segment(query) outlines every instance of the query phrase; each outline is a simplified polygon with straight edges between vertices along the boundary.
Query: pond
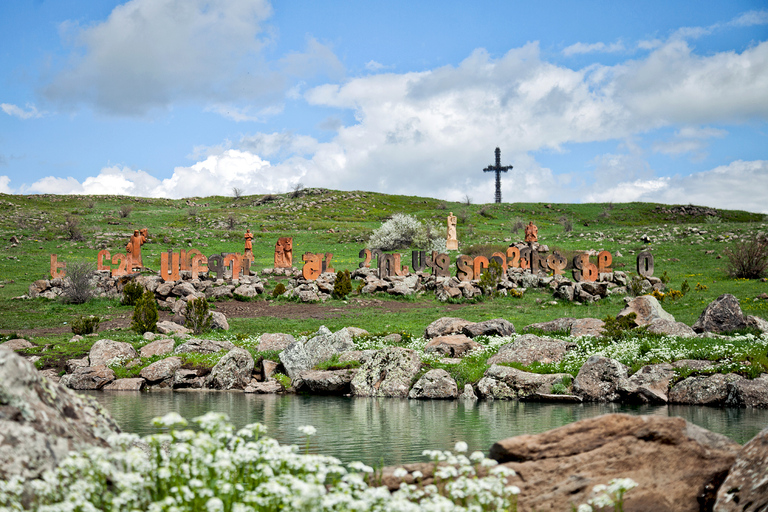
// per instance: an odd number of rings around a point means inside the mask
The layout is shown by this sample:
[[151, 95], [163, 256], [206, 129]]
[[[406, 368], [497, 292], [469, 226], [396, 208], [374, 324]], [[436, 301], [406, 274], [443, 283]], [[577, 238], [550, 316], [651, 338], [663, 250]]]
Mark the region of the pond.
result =
[[360, 461], [370, 465], [392, 465], [423, 461], [422, 451], [426, 449], [452, 449], [457, 440], [467, 442], [470, 451], [479, 450], [486, 453], [494, 442], [511, 436], [540, 433], [576, 421], [608, 413], [646, 414], [681, 417], [706, 429], [723, 434], [743, 445], [768, 424], [768, 410], [673, 405], [659, 406], [631, 406], [615, 404], [559, 404], [506, 401], [426, 401], [388, 398], [366, 398], [245, 394], [241, 392], [153, 392], [146, 393], [114, 392], [90, 392], [112, 415], [124, 431], [145, 435], [158, 431], [151, 425], [151, 418], [175, 411], [188, 419], [213, 411], [226, 414], [237, 428], [256, 421], [268, 426], [268, 435], [282, 443], [305, 446], [306, 438], [296, 429], [304, 424], [316, 427], [318, 433], [311, 438], [310, 452], [334, 456], [345, 462]]

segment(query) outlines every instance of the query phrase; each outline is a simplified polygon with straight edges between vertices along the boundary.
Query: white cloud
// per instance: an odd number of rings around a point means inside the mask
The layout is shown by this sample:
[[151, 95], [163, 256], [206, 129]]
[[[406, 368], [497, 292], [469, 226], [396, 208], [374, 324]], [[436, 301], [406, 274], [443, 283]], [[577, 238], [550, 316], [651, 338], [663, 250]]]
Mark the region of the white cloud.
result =
[[615, 53], [625, 51], [625, 47], [621, 40], [607, 45], [605, 43], [601, 42], [589, 44], [580, 42], [576, 43], [565, 48], [562, 52], [565, 56], [571, 56], [576, 54], [599, 53]]
[[691, 153], [695, 159], [703, 159], [706, 155], [704, 151], [708, 144], [707, 139], [714, 138], [722, 138], [726, 136], [728, 132], [724, 130], [710, 127], [705, 127], [685, 126], [676, 132], [670, 140], [658, 141], [653, 144], [653, 151], [671, 155], [677, 155], [687, 153]]
[[380, 70], [390, 68], [393, 66], [387, 66], [376, 61], [372, 60], [370, 60], [370, 61], [366, 63], [365, 68], [370, 71], [375, 72], [382, 71]]
[[264, 122], [267, 118], [280, 113], [283, 109], [282, 105], [276, 105], [256, 110], [251, 107], [238, 107], [233, 105], [221, 104], [215, 104], [209, 106], [204, 109], [205, 112], [212, 112], [233, 120], [237, 122]]
[[742, 14], [730, 21], [728, 24], [732, 26], [741, 27], [760, 25], [768, 24], [768, 10], [763, 10], [757, 11], [753, 10]]
[[36, 107], [28, 102], [26, 105], [26, 110], [13, 104], [4, 103], [0, 104], [0, 109], [8, 115], [24, 120], [34, 118], [39, 118], [45, 115], [47, 113], [38, 111]]
[[13, 189], [11, 189], [9, 185], [10, 181], [10, 177], [8, 176], [0, 176], [0, 193], [8, 194], [12, 194], [14, 193]]

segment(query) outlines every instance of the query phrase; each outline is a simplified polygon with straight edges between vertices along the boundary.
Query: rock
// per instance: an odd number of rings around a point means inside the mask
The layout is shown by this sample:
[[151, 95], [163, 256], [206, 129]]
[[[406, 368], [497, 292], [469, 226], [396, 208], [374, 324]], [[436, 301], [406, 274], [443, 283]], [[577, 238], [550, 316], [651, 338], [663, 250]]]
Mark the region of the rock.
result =
[[571, 326], [570, 335], [571, 337], [590, 336], [598, 337], [603, 335], [604, 329], [604, 323], [602, 320], [593, 318], [583, 318], [574, 320]]
[[309, 370], [301, 372], [300, 376], [293, 384], [297, 391], [308, 391], [314, 394], [331, 395], [348, 395], [351, 391], [350, 384], [358, 369], [343, 369], [341, 370]]
[[187, 353], [191, 352], [205, 354], [216, 353], [222, 351], [228, 351], [234, 349], [235, 345], [228, 341], [224, 340], [209, 340], [196, 338], [192, 338], [174, 349], [175, 354]]
[[226, 285], [224, 286], [218, 286], [210, 288], [206, 291], [206, 296], [214, 300], [232, 298], [233, 296], [233, 290], [236, 288], [232, 285]]
[[731, 467], [725, 480], [718, 490], [714, 510], [718, 512], [755, 512], [768, 510], [768, 481], [765, 477], [768, 473], [768, 427], [756, 435], [753, 439], [746, 443], [738, 453], [735, 461]]
[[255, 361], [249, 352], [243, 348], [235, 347], [220, 359], [206, 379], [206, 385], [211, 388], [223, 390], [236, 389], [243, 389], [250, 383]]
[[259, 294], [255, 286], [243, 284], [239, 286], [232, 291], [233, 295], [241, 296], [249, 299], [256, 298]]
[[280, 333], [263, 333], [260, 338], [260, 342], [257, 349], [259, 351], [282, 351], [297, 340], [292, 335]]
[[459, 318], [446, 317], [442, 317], [428, 325], [425, 331], [424, 339], [430, 339], [435, 337], [461, 333], [464, 327], [472, 324], [473, 323]]
[[728, 383], [727, 388], [727, 395], [725, 401], [726, 406], [749, 407], [758, 407], [763, 408], [768, 407], [768, 374], [763, 374], [759, 377], [754, 379], [738, 379]]
[[163, 338], [151, 342], [140, 349], [140, 354], [142, 358], [148, 358], [159, 355], [164, 355], [172, 352], [174, 348], [175, 344], [174, 340], [170, 338]]
[[695, 336], [695, 333], [691, 327], [682, 322], [678, 322], [660, 318], [654, 318], [647, 326], [647, 332], [655, 334], [683, 337], [691, 337]]
[[356, 361], [360, 362], [361, 364], [364, 363], [372, 357], [378, 351], [369, 349], [367, 350], [352, 350], [341, 353], [339, 357], [339, 362]]
[[214, 330], [222, 330], [229, 331], [229, 325], [226, 316], [220, 312], [214, 311], [210, 313], [211, 319], [211, 323], [210, 328]]
[[628, 376], [626, 367], [618, 361], [600, 356], [592, 355], [581, 368], [573, 383], [573, 392], [587, 401], [615, 401], [619, 399], [619, 388], [627, 385]]
[[142, 378], [125, 378], [112, 381], [111, 383], [101, 388], [106, 391], [140, 391], [145, 387], [146, 381]]
[[577, 319], [573, 318], [562, 318], [546, 322], [531, 324], [526, 327], [525, 330], [531, 330], [535, 329], [547, 332], [560, 332], [569, 333], [573, 322]]
[[673, 322], [675, 321], [674, 317], [663, 309], [657, 299], [650, 295], [637, 296], [629, 302], [626, 307], [619, 312], [615, 317], [620, 318], [633, 312], [636, 313], [635, 325], [640, 326], [649, 324], [655, 319], [659, 318]]
[[361, 328], [353, 327], [346, 327], [352, 337], [355, 337], [366, 336], [370, 334], [367, 330]]
[[514, 342], [502, 346], [498, 353], [488, 359], [487, 364], [495, 364], [513, 362], [518, 362], [527, 366], [531, 364], [535, 361], [542, 363], [560, 362], [567, 352], [567, 351], [577, 347], [575, 343], [548, 338], [539, 337], [533, 334], [526, 334], [518, 337]]
[[519, 505], [520, 510], [563, 511], [588, 500], [595, 485], [604, 484], [617, 477], [630, 478], [640, 485], [625, 495], [624, 508], [625, 512], [694, 512], [710, 510], [718, 486], [735, 460], [740, 447], [725, 437], [689, 423], [681, 418], [657, 416], [636, 416], [624, 414], [610, 414], [580, 421], [537, 435], [524, 435], [499, 441], [491, 447], [490, 457], [504, 464], [518, 474], [508, 482], [520, 488]]
[[198, 371], [189, 369], [179, 368], [175, 373], [173, 377], [173, 384], [172, 382], [173, 389], [200, 389], [204, 387], [205, 379]]
[[94, 343], [89, 352], [89, 365], [93, 367], [101, 365], [107, 365], [111, 362], [119, 362], [124, 363], [139, 357], [133, 346], [128, 343], [115, 341], [107, 339], [102, 339]]
[[351, 392], [355, 396], [406, 397], [411, 387], [411, 381], [419, 371], [421, 362], [417, 353], [412, 350], [399, 347], [388, 347], [379, 351], [361, 366], [351, 383]]
[[171, 294], [172, 289], [173, 290], [175, 283], [171, 281], [167, 281], [160, 284], [156, 287], [155, 292], [158, 296], [165, 297]]
[[621, 381], [619, 387], [619, 392], [623, 402], [634, 403], [667, 403], [668, 399], [669, 385], [675, 374], [672, 364], [663, 363], [663, 364], [650, 365], [644, 366], [634, 374], [626, 381]]
[[8, 480], [13, 476], [18, 476], [26, 480], [40, 477], [44, 470], [54, 468], [72, 450], [80, 450], [93, 446], [108, 447], [108, 436], [121, 432], [116, 423], [94, 399], [77, 394], [40, 376], [34, 366], [12, 351], [0, 349], [0, 423], [0, 480]]
[[756, 316], [750, 315], [746, 317], [747, 327], [756, 329], [763, 333], [768, 332], [768, 321]]
[[168, 335], [181, 334], [189, 334], [193, 331], [177, 323], [170, 321], [161, 321], [157, 323], [156, 328], [159, 333]]
[[480, 397], [487, 399], [520, 399], [535, 393], [540, 394], [547, 394], [551, 392], [552, 385], [561, 382], [568, 374], [537, 374], [520, 370], [513, 368], [494, 364], [485, 372], [484, 376], [477, 384], [477, 390]]
[[676, 403], [698, 405], [723, 405], [728, 395], [728, 384], [744, 378], [735, 374], [713, 374], [707, 377], [701, 376], [697, 376], [689, 377], [676, 384], [669, 390], [669, 403]]
[[245, 393], [269, 394], [277, 394], [283, 392], [284, 390], [283, 386], [279, 382], [275, 380], [265, 381], [266, 382], [251, 381], [247, 387], [244, 390]]
[[114, 371], [104, 365], [100, 365], [93, 367], [80, 367], [76, 369], [74, 373], [64, 375], [60, 380], [60, 384], [71, 389], [80, 390], [96, 390], [102, 388], [111, 382], [116, 378]]
[[733, 331], [746, 328], [747, 325], [745, 317], [741, 309], [737, 298], [730, 294], [723, 294], [708, 305], [697, 320], [692, 327], [694, 331], [698, 333], [707, 332], [714, 332], [719, 333]]
[[420, 378], [409, 392], [408, 398], [413, 399], [455, 399], [458, 395], [458, 389], [455, 381], [448, 372], [442, 369], [434, 369], [429, 371]]
[[189, 295], [194, 295], [196, 291], [193, 285], [189, 282], [184, 281], [180, 281], [172, 288], [171, 293], [178, 297], [185, 297]]
[[516, 333], [514, 324], [504, 319], [499, 318], [467, 325], [462, 329], [462, 333], [471, 338], [482, 335], [489, 336], [509, 336]]
[[308, 340], [303, 339], [296, 341], [281, 352], [278, 356], [288, 375], [292, 380], [298, 377], [301, 372], [313, 368], [316, 364], [329, 359], [335, 354], [351, 350], [355, 347], [350, 334], [346, 329], [342, 329], [332, 334], [325, 326], [321, 326], [315, 336]]
[[467, 353], [482, 347], [480, 344], [462, 334], [452, 335], [441, 336], [434, 338], [425, 345], [425, 352], [436, 352], [448, 357], [461, 357]]
[[464, 385], [463, 391], [458, 398], [462, 400], [467, 400], [476, 401], [477, 397], [473, 389], [471, 384], [468, 383]]
[[19, 338], [15, 338], [0, 344], [0, 348], [4, 348], [15, 351], [34, 347], [35, 345], [28, 341], [24, 339]]
[[708, 368], [712, 366], [714, 362], [706, 360], [701, 360], [683, 359], [671, 363], [674, 368], [688, 368], [696, 370], [700, 370]]
[[318, 302], [320, 298], [317, 293], [313, 290], [302, 290], [298, 292], [298, 297], [300, 301], [305, 303]]
[[182, 359], [179, 357], [169, 357], [148, 365], [140, 371], [140, 376], [148, 381], [149, 385], [157, 385], [166, 384], [162, 387], [171, 386], [175, 373], [182, 366]]
[[89, 367], [88, 357], [79, 359], [70, 359], [65, 363], [65, 367], [66, 373], [74, 373], [77, 368], [84, 367]]

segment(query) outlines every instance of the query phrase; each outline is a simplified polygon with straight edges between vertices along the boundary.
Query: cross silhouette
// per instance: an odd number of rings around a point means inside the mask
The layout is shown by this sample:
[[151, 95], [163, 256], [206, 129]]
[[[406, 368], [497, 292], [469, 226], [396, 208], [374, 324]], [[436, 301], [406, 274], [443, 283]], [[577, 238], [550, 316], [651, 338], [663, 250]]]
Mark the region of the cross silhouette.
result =
[[513, 166], [501, 166], [500, 153], [500, 148], [497, 147], [495, 150], [495, 165], [489, 166], [482, 170], [485, 172], [495, 172], [496, 174], [495, 199], [495, 203], [501, 203], [501, 185], [500, 172], [507, 172], [508, 170], [513, 168]]

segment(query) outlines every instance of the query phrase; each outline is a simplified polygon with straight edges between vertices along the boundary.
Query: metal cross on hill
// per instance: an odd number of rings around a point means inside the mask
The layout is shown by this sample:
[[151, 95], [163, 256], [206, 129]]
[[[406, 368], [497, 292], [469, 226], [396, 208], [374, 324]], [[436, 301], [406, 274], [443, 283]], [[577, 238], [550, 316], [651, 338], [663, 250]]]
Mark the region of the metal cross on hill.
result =
[[485, 172], [496, 172], [495, 197], [495, 203], [501, 203], [501, 185], [500, 172], [507, 172], [508, 170], [513, 168], [513, 166], [501, 166], [500, 155], [500, 149], [497, 147], [495, 150], [495, 165], [489, 166], [482, 170]]

